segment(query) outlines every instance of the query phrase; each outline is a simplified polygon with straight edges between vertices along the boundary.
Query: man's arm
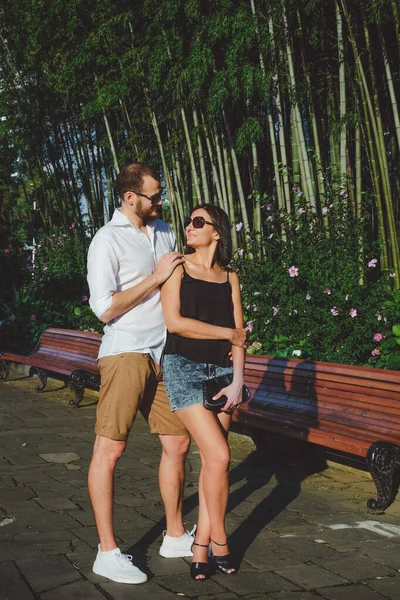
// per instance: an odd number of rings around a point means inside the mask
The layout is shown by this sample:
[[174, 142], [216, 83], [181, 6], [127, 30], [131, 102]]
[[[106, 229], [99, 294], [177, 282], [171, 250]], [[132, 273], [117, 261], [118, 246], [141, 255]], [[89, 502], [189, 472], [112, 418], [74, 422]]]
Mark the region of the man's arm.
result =
[[158, 263], [155, 272], [136, 285], [124, 291], [116, 292], [117, 286], [118, 260], [109, 240], [105, 239], [93, 240], [88, 257], [88, 280], [90, 292], [90, 306], [101, 321], [107, 323], [130, 310], [137, 305], [153, 291], [159, 287], [171, 274], [176, 267], [184, 261], [182, 255], [176, 252], [171, 252], [164, 255]]

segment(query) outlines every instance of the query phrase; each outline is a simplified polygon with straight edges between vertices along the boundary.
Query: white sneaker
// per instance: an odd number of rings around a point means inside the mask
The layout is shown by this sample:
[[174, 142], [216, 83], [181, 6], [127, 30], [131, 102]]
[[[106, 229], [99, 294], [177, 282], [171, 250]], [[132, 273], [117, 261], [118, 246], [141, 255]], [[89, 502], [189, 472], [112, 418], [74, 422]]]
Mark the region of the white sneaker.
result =
[[192, 557], [193, 555], [191, 549], [194, 539], [196, 528], [196, 524], [191, 531], [186, 531], [181, 537], [172, 537], [167, 535], [165, 530], [163, 533], [163, 540], [159, 552], [160, 555], [165, 558], [188, 557]]
[[120, 549], [116, 548], [110, 551], [105, 552], [101, 551], [99, 543], [98, 549], [98, 553], [92, 569], [95, 574], [100, 575], [109, 579], [114, 582], [130, 584], [140, 584], [147, 581], [147, 575], [132, 564], [132, 556], [121, 553]]

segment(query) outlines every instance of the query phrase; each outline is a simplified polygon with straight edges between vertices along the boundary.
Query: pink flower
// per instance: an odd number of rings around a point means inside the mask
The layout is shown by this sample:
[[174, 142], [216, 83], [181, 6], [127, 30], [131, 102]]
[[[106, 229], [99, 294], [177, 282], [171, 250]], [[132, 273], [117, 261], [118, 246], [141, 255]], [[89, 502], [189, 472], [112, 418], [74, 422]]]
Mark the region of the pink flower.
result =
[[379, 356], [380, 354], [380, 350], [376, 348], [374, 349], [373, 349], [371, 353], [373, 357], [374, 356]]
[[323, 207], [322, 210], [322, 215], [325, 216], [328, 212], [329, 208], [328, 210], [328, 207]]
[[86, 295], [85, 294], [82, 298], [83, 303], [84, 302], [87, 302], [88, 300], [88, 296]]
[[241, 257], [243, 256], [244, 252], [245, 251], [241, 248], [238, 248], [237, 251], [238, 255]]
[[296, 192], [295, 191], [298, 189], [296, 187], [292, 187], [292, 191]]
[[293, 265], [288, 270], [290, 277], [294, 277], [298, 276], [299, 272], [299, 269]]
[[4, 249], [4, 253], [8, 253], [11, 251], [8, 249]]
[[378, 312], [375, 314], [375, 315], [378, 321], [381, 321], [382, 319], [382, 314]]
[[256, 305], [253, 305], [253, 312], [257, 312], [258, 308]]
[[48, 267], [47, 266], [43, 268], [43, 270], [44, 272], [48, 270]]
[[277, 307], [273, 307], [273, 316], [276, 316], [278, 314], [279, 310]]
[[324, 293], [324, 294], [331, 295], [331, 290], [329, 288], [325, 288]]
[[305, 208], [300, 208], [298, 212], [300, 213], [298, 214], [304, 214], [306, 212]]
[[32, 314], [34, 315], [31, 315], [30, 319], [31, 321], [35, 321], [37, 317], [35, 316], [37, 315]]
[[378, 343], [382, 341], [383, 337], [384, 336], [380, 333], [375, 333], [373, 337], [373, 341], [378, 342]]
[[357, 313], [358, 314], [356, 309], [355, 308], [351, 308], [349, 312], [349, 314], [352, 318], [357, 317]]
[[377, 266], [377, 262], [378, 262], [376, 258], [372, 259], [370, 259], [372, 260], [368, 262], [368, 267], [373, 268], [375, 268]]
[[237, 223], [235, 227], [236, 227], [236, 231], [238, 232], [243, 228], [243, 224], [244, 223], [240, 222], [238, 223]]
[[272, 222], [273, 222], [275, 218], [274, 215], [270, 215], [269, 217], [268, 215], [268, 220]]
[[331, 310], [331, 314], [334, 316], [338, 316], [339, 314], [339, 313], [338, 309], [334, 306]]
[[254, 320], [251, 320], [247, 322], [246, 330], [247, 330], [251, 333], [253, 329], [254, 324]]
[[74, 229], [76, 227], [76, 223], [74, 222], [72, 223], [71, 224], [71, 229]]
[[331, 204], [330, 203], [329, 208], [333, 208], [333, 204]]

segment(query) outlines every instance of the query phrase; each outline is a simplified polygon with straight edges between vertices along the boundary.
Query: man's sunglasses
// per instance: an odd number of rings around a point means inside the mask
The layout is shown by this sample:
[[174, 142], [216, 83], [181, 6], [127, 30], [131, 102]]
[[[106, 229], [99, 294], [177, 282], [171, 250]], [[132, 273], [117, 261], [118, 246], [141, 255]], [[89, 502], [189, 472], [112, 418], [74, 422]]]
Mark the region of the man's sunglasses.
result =
[[209, 224], [210, 225], [215, 226], [215, 224], [209, 221], [207, 221], [201, 216], [197, 216], [192, 219], [191, 217], [186, 217], [184, 220], [184, 226], [185, 230], [190, 224], [192, 224], [194, 228], [198, 229], [203, 228], [205, 224]]
[[149, 201], [150, 199], [151, 204], [154, 205], [158, 204], [162, 198], [162, 192], [160, 192], [152, 196], [149, 196], [145, 194], [137, 192], [138, 191], [130, 190], [134, 193], [139, 196], [147, 198]]

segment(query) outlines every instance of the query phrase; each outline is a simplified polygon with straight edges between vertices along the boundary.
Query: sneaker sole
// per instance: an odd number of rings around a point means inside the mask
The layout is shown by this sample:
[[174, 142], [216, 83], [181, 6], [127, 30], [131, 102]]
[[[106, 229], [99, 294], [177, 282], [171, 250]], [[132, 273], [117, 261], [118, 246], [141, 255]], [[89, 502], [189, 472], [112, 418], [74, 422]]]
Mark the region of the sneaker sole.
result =
[[143, 576], [138, 576], [137, 580], [134, 581], [116, 577], [117, 578], [113, 578], [98, 571], [93, 568], [92, 570], [95, 574], [103, 577], [110, 580], [118, 583], [133, 584], [141, 584], [147, 582], [147, 577], [144, 573]]
[[169, 558], [192, 557], [193, 553], [189, 550], [190, 551], [180, 550], [174, 550], [164, 549], [161, 547], [159, 551], [160, 555], [165, 558]]

